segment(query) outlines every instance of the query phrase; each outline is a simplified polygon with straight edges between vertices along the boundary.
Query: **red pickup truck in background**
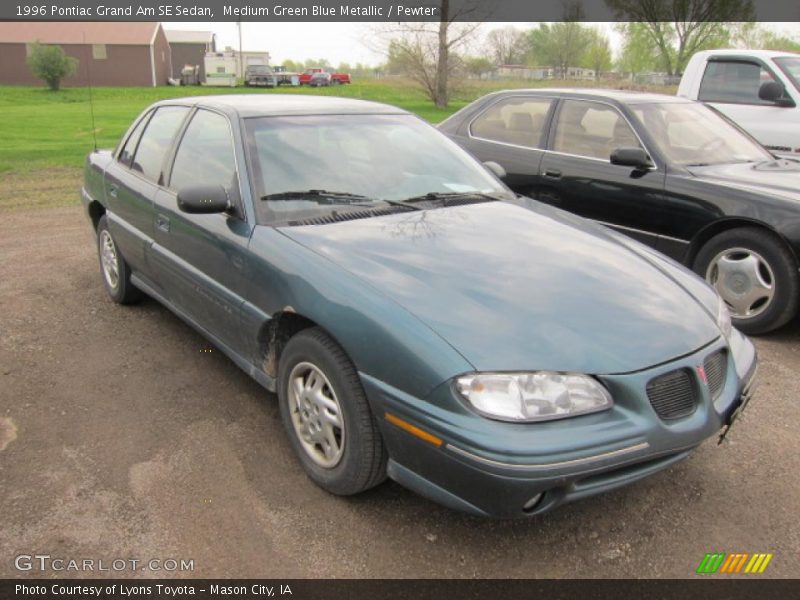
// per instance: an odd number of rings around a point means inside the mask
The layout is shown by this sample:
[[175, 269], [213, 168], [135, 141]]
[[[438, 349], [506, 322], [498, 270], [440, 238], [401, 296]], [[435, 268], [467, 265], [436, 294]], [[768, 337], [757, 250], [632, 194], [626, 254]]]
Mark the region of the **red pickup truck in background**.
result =
[[[309, 68], [299, 75], [299, 81], [300, 85], [309, 85], [313, 74], [325, 72], [324, 68]], [[351, 83], [350, 75], [346, 73], [331, 73], [331, 85], [347, 84]]]

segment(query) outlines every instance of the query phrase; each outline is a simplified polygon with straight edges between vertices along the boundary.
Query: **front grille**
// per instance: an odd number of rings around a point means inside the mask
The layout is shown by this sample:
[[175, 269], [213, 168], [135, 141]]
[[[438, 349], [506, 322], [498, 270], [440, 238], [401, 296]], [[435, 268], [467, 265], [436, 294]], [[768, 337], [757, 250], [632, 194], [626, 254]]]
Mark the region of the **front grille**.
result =
[[727, 373], [727, 354], [723, 349], [708, 356], [704, 362], [704, 368], [709, 388], [712, 398], [716, 400], [723, 390]]
[[680, 418], [689, 415], [695, 410], [696, 402], [696, 389], [689, 371], [685, 369], [679, 369], [652, 379], [647, 385], [647, 394], [652, 406], [660, 418], [667, 420]]

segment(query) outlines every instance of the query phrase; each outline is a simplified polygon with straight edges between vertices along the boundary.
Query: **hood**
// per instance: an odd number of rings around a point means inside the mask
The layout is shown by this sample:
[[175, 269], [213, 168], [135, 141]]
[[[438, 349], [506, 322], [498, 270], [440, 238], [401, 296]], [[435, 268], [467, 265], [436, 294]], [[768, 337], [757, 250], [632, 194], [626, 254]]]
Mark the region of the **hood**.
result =
[[800, 202], [800, 161], [792, 159], [777, 159], [759, 163], [739, 163], [693, 167], [688, 168], [692, 175], [708, 182], [775, 196], [779, 196]]
[[638, 370], [694, 351], [720, 335], [714, 320], [697, 299], [667, 273], [679, 269], [666, 263], [660, 266], [605, 234], [602, 228], [537, 203], [533, 210], [505, 202], [488, 203], [421, 211], [322, 225], [281, 228], [285, 235], [352, 273], [407, 309], [459, 351], [478, 370], [551, 370], [593, 373], [620, 373]]

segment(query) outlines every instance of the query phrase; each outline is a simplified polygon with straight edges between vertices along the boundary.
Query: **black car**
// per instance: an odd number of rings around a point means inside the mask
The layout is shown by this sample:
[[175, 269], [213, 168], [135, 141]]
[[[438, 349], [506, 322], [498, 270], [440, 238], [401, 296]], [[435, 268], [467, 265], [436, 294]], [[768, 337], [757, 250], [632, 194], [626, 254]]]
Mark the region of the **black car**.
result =
[[678, 97], [624, 91], [542, 89], [500, 91], [477, 100], [438, 125], [441, 130], [481, 160], [496, 162], [506, 170], [505, 182], [518, 193], [598, 221], [651, 246], [690, 267], [713, 284], [728, 305], [737, 327], [748, 333], [763, 333], [781, 326], [793, 318], [798, 310], [800, 237], [800, 161], [777, 158], [718, 112], [701, 104]]

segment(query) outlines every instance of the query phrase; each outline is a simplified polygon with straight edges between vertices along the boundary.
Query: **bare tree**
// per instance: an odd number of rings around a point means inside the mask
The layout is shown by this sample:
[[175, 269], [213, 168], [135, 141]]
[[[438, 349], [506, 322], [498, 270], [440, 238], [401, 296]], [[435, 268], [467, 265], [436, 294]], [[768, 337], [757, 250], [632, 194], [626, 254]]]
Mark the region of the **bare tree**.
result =
[[525, 61], [528, 49], [526, 34], [515, 27], [503, 27], [505, 28], [495, 29], [489, 32], [486, 38], [486, 43], [490, 54], [497, 65], [515, 64], [519, 64]]
[[[440, 17], [439, 22], [403, 22], [381, 32], [381, 37], [388, 40], [387, 52], [389, 61], [389, 71], [402, 72], [418, 83], [438, 108], [447, 107], [456, 80], [462, 69], [463, 64], [459, 53], [466, 49], [481, 25], [480, 18], [482, 14], [479, 0], [437, 0]], [[469, 18], [477, 19], [470, 23]]]
[[753, 6], [751, 0], [606, 0], [609, 6], [620, 20], [640, 22], [646, 26], [650, 35], [660, 52], [662, 61], [669, 75], [674, 75], [682, 72], [690, 57], [697, 51], [723, 43], [728, 39], [728, 23], [752, 20]]

